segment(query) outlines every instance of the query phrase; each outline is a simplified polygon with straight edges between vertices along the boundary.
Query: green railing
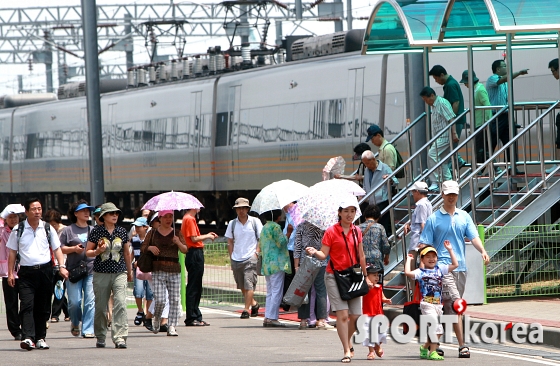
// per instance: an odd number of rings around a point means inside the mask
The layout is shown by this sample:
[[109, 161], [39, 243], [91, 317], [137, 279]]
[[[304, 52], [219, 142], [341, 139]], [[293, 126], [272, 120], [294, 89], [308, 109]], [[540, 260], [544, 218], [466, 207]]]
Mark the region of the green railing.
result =
[[[489, 253], [492, 259], [491, 263], [486, 267], [486, 288], [487, 298], [494, 298], [560, 295], [560, 224], [553, 225], [534, 225], [528, 226], [508, 244], [497, 253]], [[487, 237], [498, 235], [511, 236], [510, 232], [515, 232], [520, 228], [506, 227], [499, 231], [495, 228], [489, 229], [494, 232], [485, 233]]]

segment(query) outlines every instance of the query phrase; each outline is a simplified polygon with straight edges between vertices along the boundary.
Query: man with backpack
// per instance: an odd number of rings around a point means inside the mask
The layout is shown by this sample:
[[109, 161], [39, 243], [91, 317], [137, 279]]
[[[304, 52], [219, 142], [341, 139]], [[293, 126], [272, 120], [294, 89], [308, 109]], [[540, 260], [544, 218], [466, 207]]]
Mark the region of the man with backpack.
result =
[[[371, 141], [378, 149], [379, 153], [377, 158], [382, 162], [391, 168], [392, 171], [399, 167], [404, 163], [401, 156], [395, 147], [388, 141], [384, 138], [384, 134], [381, 128], [377, 124], [373, 124], [367, 129], [368, 135], [365, 142]], [[396, 173], [396, 178], [404, 178], [404, 169]]]
[[259, 249], [258, 242], [262, 228], [262, 224], [260, 220], [254, 217], [248, 215], [250, 209], [249, 200], [245, 198], [238, 198], [235, 202], [234, 208], [237, 214], [237, 218], [229, 222], [225, 236], [228, 241], [228, 250], [231, 262], [231, 266], [237, 287], [242, 292], [245, 306], [240, 318], [247, 319], [258, 315], [259, 304], [254, 299], [254, 292], [257, 282], [257, 271], [258, 253]]
[[[59, 263], [65, 262], [61, 251], [59, 238], [55, 230], [51, 228], [49, 224], [41, 220], [42, 212], [42, 203], [36, 198], [31, 198], [25, 202], [24, 206], [27, 219], [11, 232], [7, 245], [10, 250], [8, 266], [8, 282], [11, 287], [15, 286], [14, 269], [16, 265], [16, 258], [19, 258], [19, 268], [18, 272], [19, 282], [20, 312], [22, 324], [22, 340], [19, 347], [26, 350], [39, 349], [50, 349], [45, 341], [47, 329], [46, 325], [50, 315], [53, 290], [52, 284], [53, 270], [53, 253]], [[68, 272], [63, 264], [60, 264], [59, 273], [64, 279], [68, 279]]]

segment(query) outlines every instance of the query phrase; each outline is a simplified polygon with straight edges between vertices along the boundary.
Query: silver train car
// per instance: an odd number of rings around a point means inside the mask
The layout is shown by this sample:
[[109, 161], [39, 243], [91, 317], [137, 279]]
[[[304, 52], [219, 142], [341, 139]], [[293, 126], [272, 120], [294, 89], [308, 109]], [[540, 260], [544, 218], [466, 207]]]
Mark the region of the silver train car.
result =
[[[133, 211], [155, 194], [170, 190], [185, 191], [196, 195], [207, 207], [201, 213], [203, 219], [220, 225], [232, 217], [231, 204], [240, 195], [252, 199], [263, 186], [280, 179], [292, 179], [311, 186], [321, 179], [321, 171], [329, 158], [341, 155], [347, 160], [347, 173], [357, 166], [351, 159], [353, 146], [364, 141], [368, 125], [378, 121], [380, 94], [380, 79], [382, 56], [361, 56], [359, 52], [344, 52], [337, 54], [218, 74], [205, 76], [106, 93], [101, 96], [104, 168], [106, 200], [115, 202], [130, 218]], [[39, 196], [47, 207], [66, 211], [68, 204], [80, 198], [89, 198], [89, 172], [86, 101], [84, 96], [0, 110], [0, 190], [3, 204], [23, 201], [25, 196]], [[388, 64], [385, 128], [387, 139], [405, 129], [404, 55], [390, 55]], [[442, 64], [456, 76], [467, 66], [459, 66], [458, 58], [466, 65], [466, 57], [442, 55]], [[482, 81], [484, 73], [476, 70]]]

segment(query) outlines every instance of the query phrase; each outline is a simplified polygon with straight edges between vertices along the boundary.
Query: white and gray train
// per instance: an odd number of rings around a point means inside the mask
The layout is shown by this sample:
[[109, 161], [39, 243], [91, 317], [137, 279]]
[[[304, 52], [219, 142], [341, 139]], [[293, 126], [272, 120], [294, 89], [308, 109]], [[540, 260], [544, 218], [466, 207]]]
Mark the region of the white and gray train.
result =
[[[365, 131], [370, 124], [378, 121], [382, 56], [361, 56], [359, 52], [346, 52], [238, 71], [197, 77], [106, 93], [101, 95], [104, 169], [106, 199], [115, 202], [129, 217], [135, 208], [157, 193], [170, 190], [186, 191], [199, 197], [207, 208], [202, 212], [205, 219], [221, 223], [231, 215], [231, 203], [239, 195], [253, 197], [264, 186], [276, 180], [291, 179], [310, 185], [321, 179], [321, 170], [330, 157], [341, 155], [347, 159], [347, 171], [353, 168], [350, 158], [353, 146], [364, 141]], [[0, 190], [3, 204], [22, 201], [24, 196], [39, 195], [47, 205], [65, 212], [70, 202], [82, 197], [89, 197], [88, 145], [85, 96], [30, 105], [0, 109]], [[386, 131], [389, 136], [405, 129], [404, 56], [392, 54], [389, 58], [386, 94]], [[456, 75], [466, 67], [453, 64], [451, 68]], [[461, 55], [461, 64], [467, 60]]]

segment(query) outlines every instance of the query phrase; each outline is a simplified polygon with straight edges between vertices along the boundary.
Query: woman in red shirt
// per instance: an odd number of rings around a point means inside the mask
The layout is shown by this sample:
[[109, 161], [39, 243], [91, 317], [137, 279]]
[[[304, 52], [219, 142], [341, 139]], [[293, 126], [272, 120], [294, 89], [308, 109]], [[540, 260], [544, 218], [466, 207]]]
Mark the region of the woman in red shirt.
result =
[[[320, 260], [325, 260], [330, 254], [330, 262], [326, 269], [325, 282], [332, 310], [336, 311], [337, 321], [337, 332], [344, 349], [344, 356], [340, 361], [348, 364], [353, 356], [353, 347], [351, 347], [351, 338], [356, 330], [356, 323], [362, 312], [361, 296], [344, 302], [341, 298], [331, 266], [331, 262], [335, 270], [340, 271], [359, 263], [370, 289], [374, 284], [367, 278], [366, 265], [362, 242], [362, 234], [359, 228], [353, 225], [358, 205], [356, 197], [349, 196], [342, 201], [338, 210], [339, 222], [326, 230], [323, 237], [321, 251], [309, 246], [306, 250], [308, 255], [314, 256]], [[356, 259], [356, 246], [358, 247]]]

